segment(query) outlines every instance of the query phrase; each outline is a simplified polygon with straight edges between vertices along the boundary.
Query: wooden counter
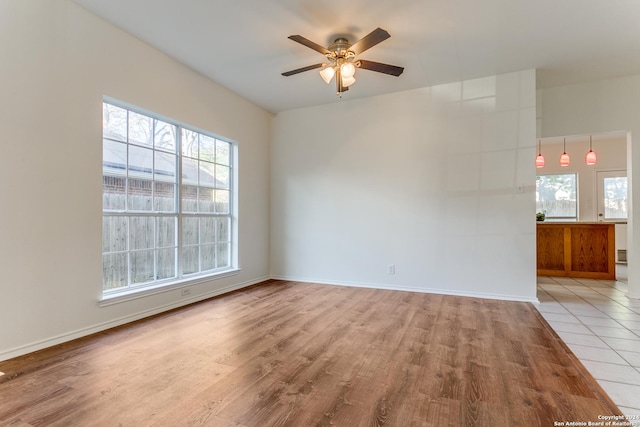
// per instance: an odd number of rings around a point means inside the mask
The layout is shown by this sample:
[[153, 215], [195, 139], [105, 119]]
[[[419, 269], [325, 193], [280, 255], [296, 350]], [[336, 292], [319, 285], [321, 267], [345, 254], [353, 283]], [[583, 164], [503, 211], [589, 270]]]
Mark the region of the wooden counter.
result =
[[569, 223], [537, 222], [537, 275], [615, 280], [615, 224], [599, 222], [595, 223], [585, 223], [575, 222]]

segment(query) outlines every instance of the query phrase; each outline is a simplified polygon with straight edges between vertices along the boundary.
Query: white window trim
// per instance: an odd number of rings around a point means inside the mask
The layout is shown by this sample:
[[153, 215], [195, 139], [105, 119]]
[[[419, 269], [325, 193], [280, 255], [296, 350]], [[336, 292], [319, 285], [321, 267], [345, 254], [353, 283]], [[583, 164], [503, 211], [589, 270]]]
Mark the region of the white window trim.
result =
[[102, 294], [98, 302], [99, 307], [105, 307], [155, 295], [182, 289], [208, 282], [234, 276], [240, 273], [241, 268], [231, 268], [228, 270], [222, 271], [206, 276], [198, 276], [197, 278], [183, 279], [171, 282], [167, 284], [156, 284], [152, 286], [148, 286], [126, 290], [121, 292], [115, 292], [107, 294]]

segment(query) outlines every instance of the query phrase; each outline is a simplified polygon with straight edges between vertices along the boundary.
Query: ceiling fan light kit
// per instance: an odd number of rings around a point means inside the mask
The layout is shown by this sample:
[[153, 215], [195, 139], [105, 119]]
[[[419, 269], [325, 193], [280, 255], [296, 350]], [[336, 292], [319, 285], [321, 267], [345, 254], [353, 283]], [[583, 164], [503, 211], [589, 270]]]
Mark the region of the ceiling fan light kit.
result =
[[390, 37], [389, 33], [381, 28], [377, 28], [373, 31], [352, 45], [343, 37], [337, 37], [330, 46], [326, 48], [299, 35], [292, 35], [288, 38], [314, 50], [324, 55], [329, 62], [316, 64], [282, 73], [283, 76], [289, 76], [314, 69], [321, 68], [319, 72], [322, 79], [325, 83], [329, 84], [335, 76], [336, 80], [336, 92], [339, 97], [356, 81], [355, 74], [357, 68], [398, 76], [402, 74], [404, 68], [392, 65], [371, 61], [356, 59], [356, 56]]
[[321, 77], [325, 82], [325, 83], [329, 84], [333, 78], [335, 74], [335, 71], [333, 67], [329, 67], [325, 66], [322, 70], [318, 71]]

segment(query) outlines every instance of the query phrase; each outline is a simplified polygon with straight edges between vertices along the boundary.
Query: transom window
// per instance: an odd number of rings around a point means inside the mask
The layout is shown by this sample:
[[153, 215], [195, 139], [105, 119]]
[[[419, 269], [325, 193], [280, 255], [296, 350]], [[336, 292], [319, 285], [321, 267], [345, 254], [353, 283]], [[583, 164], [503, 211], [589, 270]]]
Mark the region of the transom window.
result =
[[233, 184], [233, 144], [221, 138], [111, 102], [103, 102], [103, 295], [169, 284], [195, 277], [207, 276], [232, 269]]
[[578, 213], [577, 208], [577, 177], [574, 172], [569, 174], [538, 175], [536, 178], [536, 212], [544, 212], [546, 219], [554, 220], [562, 220], [573, 221], [577, 220]]

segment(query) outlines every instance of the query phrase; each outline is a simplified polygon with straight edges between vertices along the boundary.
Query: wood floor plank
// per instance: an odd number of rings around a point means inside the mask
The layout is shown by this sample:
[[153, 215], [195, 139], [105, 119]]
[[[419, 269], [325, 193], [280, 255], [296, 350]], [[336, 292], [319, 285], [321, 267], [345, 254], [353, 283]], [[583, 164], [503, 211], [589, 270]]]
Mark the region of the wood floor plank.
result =
[[234, 427], [273, 426], [488, 426], [511, 425], [544, 426], [567, 420], [597, 421], [597, 416], [621, 413], [531, 304], [462, 297], [323, 285], [273, 280], [127, 325], [0, 363], [0, 413], [0, 425], [17, 426], [230, 426]]

